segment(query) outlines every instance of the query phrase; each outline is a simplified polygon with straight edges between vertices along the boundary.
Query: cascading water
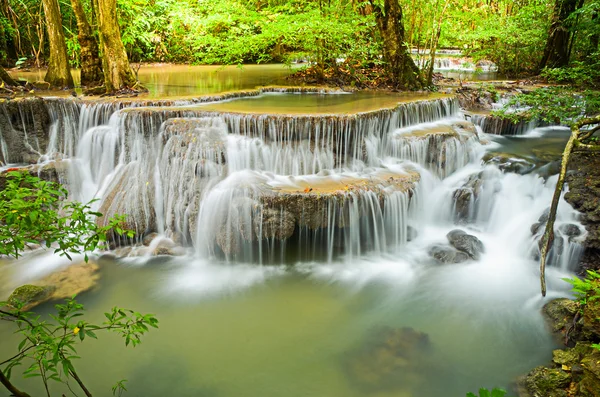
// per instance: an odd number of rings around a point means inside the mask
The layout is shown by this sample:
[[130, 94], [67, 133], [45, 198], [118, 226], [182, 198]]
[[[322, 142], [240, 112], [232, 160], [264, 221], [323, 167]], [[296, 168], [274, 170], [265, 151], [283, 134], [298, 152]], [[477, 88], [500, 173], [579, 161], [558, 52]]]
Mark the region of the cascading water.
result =
[[[420, 234], [430, 226], [449, 228], [455, 224], [473, 231], [492, 233], [493, 215], [510, 185], [503, 184], [506, 179], [529, 180], [525, 186], [545, 185], [533, 176], [504, 175], [494, 166], [479, 167], [484, 149], [472, 124], [463, 121], [453, 99], [403, 103], [394, 109], [347, 116], [302, 116], [218, 113], [184, 102], [161, 108], [133, 108], [113, 103], [77, 104], [62, 100], [50, 101], [49, 112], [52, 121], [47, 154], [41, 161], [64, 157], [71, 160], [69, 187], [74, 198], [83, 201], [100, 198], [99, 210], [108, 215], [122, 213], [128, 216], [128, 226], [138, 231], [138, 242], [146, 233], [155, 232], [194, 247], [197, 256], [223, 256], [234, 260], [268, 262], [282, 257], [285, 250], [296, 250], [300, 258], [309, 260], [320, 257], [332, 262], [338, 253], [357, 257], [366, 252], [383, 253], [405, 248], [410, 232]], [[579, 253], [579, 239], [567, 238], [550, 263], [570, 263]], [[510, 195], [514, 205], [530, 196], [542, 196], [541, 186], [537, 191]], [[521, 237], [521, 243], [534, 240], [532, 235]], [[564, 220], [573, 223], [576, 217], [572, 214]], [[421, 212], [437, 215], [423, 219]], [[510, 214], [499, 217], [505, 221]]]

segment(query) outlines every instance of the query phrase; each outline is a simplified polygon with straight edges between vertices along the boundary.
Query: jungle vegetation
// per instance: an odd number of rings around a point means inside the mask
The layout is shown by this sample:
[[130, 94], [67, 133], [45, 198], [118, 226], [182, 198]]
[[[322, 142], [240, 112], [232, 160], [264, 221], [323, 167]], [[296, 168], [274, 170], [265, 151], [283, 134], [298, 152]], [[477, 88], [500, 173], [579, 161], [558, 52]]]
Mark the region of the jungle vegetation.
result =
[[[572, 82], [582, 76], [596, 83], [600, 25], [598, 0], [351, 0], [218, 0], [0, 0], [0, 64], [5, 67], [20, 65], [48, 66], [46, 81], [55, 87], [70, 87], [74, 84], [66, 72], [69, 67], [82, 67], [82, 85], [88, 87], [102, 86], [108, 92], [137, 87], [129, 62], [164, 62], [198, 64], [231, 64], [309, 61], [319, 79], [338, 74], [353, 76], [375, 71], [374, 79], [379, 78], [397, 88], [421, 88], [431, 85], [436, 52], [441, 48], [458, 49], [475, 61], [488, 60], [497, 64], [501, 75], [512, 77], [536, 75], [543, 71], [552, 81]], [[410, 50], [417, 53], [420, 70], [408, 54]], [[2, 70], [0, 78], [8, 84], [15, 84]]]

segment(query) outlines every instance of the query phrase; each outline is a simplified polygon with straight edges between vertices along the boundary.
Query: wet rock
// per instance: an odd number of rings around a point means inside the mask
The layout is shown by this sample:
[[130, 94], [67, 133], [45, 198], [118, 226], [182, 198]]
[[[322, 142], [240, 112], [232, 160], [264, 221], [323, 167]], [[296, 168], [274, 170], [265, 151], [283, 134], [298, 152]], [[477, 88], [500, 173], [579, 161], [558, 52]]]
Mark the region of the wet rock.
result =
[[132, 250], [132, 247], [130, 246], [126, 246], [114, 250], [114, 254], [118, 257], [128, 257]]
[[344, 358], [344, 366], [351, 380], [360, 388], [372, 391], [394, 389], [417, 383], [425, 380], [424, 372], [428, 366], [423, 363], [431, 348], [429, 338], [426, 334], [407, 327], [399, 328], [384, 327], [373, 330], [363, 345], [356, 350], [348, 353]]
[[142, 242], [144, 246], [150, 246], [152, 242], [158, 235], [158, 233], [154, 232], [147, 235], [143, 238]]
[[263, 239], [273, 238], [279, 240], [285, 240], [293, 235], [295, 228], [296, 220], [293, 214], [283, 209], [279, 210], [272, 209], [269, 209], [262, 211], [261, 216], [254, 218], [254, 226], [256, 235]]
[[47, 148], [49, 137], [48, 133], [51, 120], [44, 98], [20, 98], [12, 100], [0, 100], [0, 129], [4, 143], [6, 144], [6, 150], [0, 149], [0, 163], [28, 163], [35, 162]]
[[565, 200], [572, 205], [574, 209], [580, 212], [580, 220], [587, 231], [584, 241], [582, 243], [585, 249], [580, 262], [579, 272], [584, 275], [586, 269], [595, 270], [600, 269], [600, 156], [594, 153], [574, 152], [569, 163], [570, 169], [567, 175], [567, 182], [570, 190], [565, 194]]
[[531, 396], [550, 397], [567, 397], [568, 393], [564, 389], [568, 387], [571, 383], [571, 374], [561, 369], [542, 367], [537, 367], [526, 376], [524, 380], [524, 385]]
[[535, 164], [524, 158], [516, 157], [515, 155], [504, 153], [495, 153], [491, 152], [486, 154], [483, 158], [484, 163], [495, 165], [502, 171], [506, 173], [514, 173], [522, 175], [526, 174], [534, 170], [536, 166]]
[[545, 228], [545, 224], [537, 222], [532, 225], [530, 229], [532, 235], [536, 235], [539, 233], [543, 232], [543, 228]]
[[[594, 295], [595, 299], [590, 299], [589, 295], [585, 305], [583, 305], [583, 318], [584, 328], [583, 333], [591, 340], [600, 340], [600, 299], [597, 299], [598, 295]], [[599, 292], [600, 289], [600, 280], [591, 280], [592, 288]]]
[[553, 332], [556, 333], [565, 334], [567, 330], [573, 323], [573, 319], [580, 309], [580, 305], [576, 302], [567, 298], [559, 298], [551, 301], [544, 305], [542, 311]]
[[581, 229], [577, 225], [573, 224], [561, 224], [558, 229], [563, 235], [568, 237], [571, 238], [580, 236], [582, 233]]
[[482, 242], [476, 237], [468, 234], [462, 230], [457, 229], [448, 233], [446, 237], [452, 246], [456, 248], [456, 249], [465, 253], [470, 257], [476, 260], [478, 260], [484, 251], [484, 247]]
[[579, 395], [583, 397], [597, 397], [600, 393], [600, 351], [595, 350], [595, 352], [581, 360], [581, 367], [583, 368], [583, 372], [581, 380], [579, 384]]
[[27, 284], [15, 289], [8, 299], [7, 302], [11, 307], [16, 308], [22, 304], [21, 310], [27, 311], [34, 307], [51, 299], [52, 294], [55, 288], [48, 286], [39, 286]]
[[172, 240], [164, 238], [160, 240], [153, 250], [152, 253], [153, 256], [183, 256], [186, 252], [184, 248], [176, 245]]
[[451, 264], [462, 263], [472, 259], [465, 253], [457, 250], [451, 247], [445, 246], [437, 245], [430, 248], [428, 252], [430, 256], [437, 260], [440, 264]]
[[538, 222], [541, 223], [545, 224], [548, 221], [550, 212], [550, 207], [547, 207], [542, 214], [538, 219]]
[[454, 191], [453, 195], [455, 218], [458, 222], [467, 222], [472, 220], [477, 200], [481, 192], [483, 184], [482, 175], [483, 174], [479, 173], [470, 176], [466, 183], [460, 188]]
[[578, 353], [573, 349], [564, 350], [558, 349], [553, 351], [553, 357], [552, 362], [559, 366], [565, 365], [570, 367], [578, 363], [580, 358]]

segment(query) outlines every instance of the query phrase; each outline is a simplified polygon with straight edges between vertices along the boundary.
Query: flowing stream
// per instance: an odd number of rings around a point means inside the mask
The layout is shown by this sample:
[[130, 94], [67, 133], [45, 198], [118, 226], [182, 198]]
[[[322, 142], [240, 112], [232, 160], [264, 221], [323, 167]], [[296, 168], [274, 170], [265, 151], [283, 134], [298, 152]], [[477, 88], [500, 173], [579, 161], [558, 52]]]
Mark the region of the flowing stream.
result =
[[[124, 213], [138, 233], [134, 248], [118, 248], [119, 258], [101, 256], [101, 282], [97, 288], [78, 297], [94, 320], [102, 321], [102, 312], [115, 305], [157, 314], [162, 326], [149, 334], [139, 348], [124, 351], [115, 335], [82, 344], [77, 369], [96, 395], [110, 395], [110, 384], [127, 377], [132, 396], [395, 396], [462, 396], [481, 387], [510, 387], [517, 376], [550, 359], [554, 343], [544, 324], [539, 308], [550, 298], [569, 295], [569, 285], [560, 279], [571, 275], [579, 257], [583, 235], [562, 237], [551, 253], [546, 300], [539, 294], [536, 230], [531, 231], [549, 205], [556, 177], [547, 171], [569, 131], [544, 127], [515, 138], [488, 136], [463, 118], [455, 99], [443, 97], [410, 97], [395, 95], [262, 92], [259, 96], [219, 102], [176, 101], [158, 106], [142, 104], [47, 102], [54, 122], [42, 164], [50, 164], [62, 157], [69, 167], [64, 179], [73, 197], [84, 202], [98, 197], [97, 207], [106, 214]], [[449, 247], [446, 235], [457, 228], [481, 240], [485, 251], [461, 263], [441, 264], [431, 256], [432, 247]], [[7, 287], [23, 284], [67, 263], [44, 253], [7, 265], [0, 279]], [[556, 224], [583, 229], [574, 210], [562, 200]], [[0, 327], [2, 357], [10, 354], [18, 342], [7, 326]], [[152, 256], [152, 251], [166, 242], [182, 250], [182, 257]], [[142, 246], [142, 238], [153, 231], [159, 235], [148, 247]], [[16, 382], [40, 393], [32, 379]], [[38, 307], [41, 314], [52, 312], [50, 303]], [[419, 335], [421, 343], [404, 342]]]

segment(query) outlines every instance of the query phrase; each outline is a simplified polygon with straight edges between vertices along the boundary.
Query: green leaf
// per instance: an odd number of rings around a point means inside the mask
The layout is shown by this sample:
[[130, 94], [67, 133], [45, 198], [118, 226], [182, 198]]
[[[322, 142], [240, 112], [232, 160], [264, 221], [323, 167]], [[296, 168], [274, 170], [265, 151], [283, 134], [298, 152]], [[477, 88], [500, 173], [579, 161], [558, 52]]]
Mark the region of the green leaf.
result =
[[491, 397], [490, 394], [489, 390], [485, 389], [486, 388], [483, 388], [479, 389], [479, 397]]

